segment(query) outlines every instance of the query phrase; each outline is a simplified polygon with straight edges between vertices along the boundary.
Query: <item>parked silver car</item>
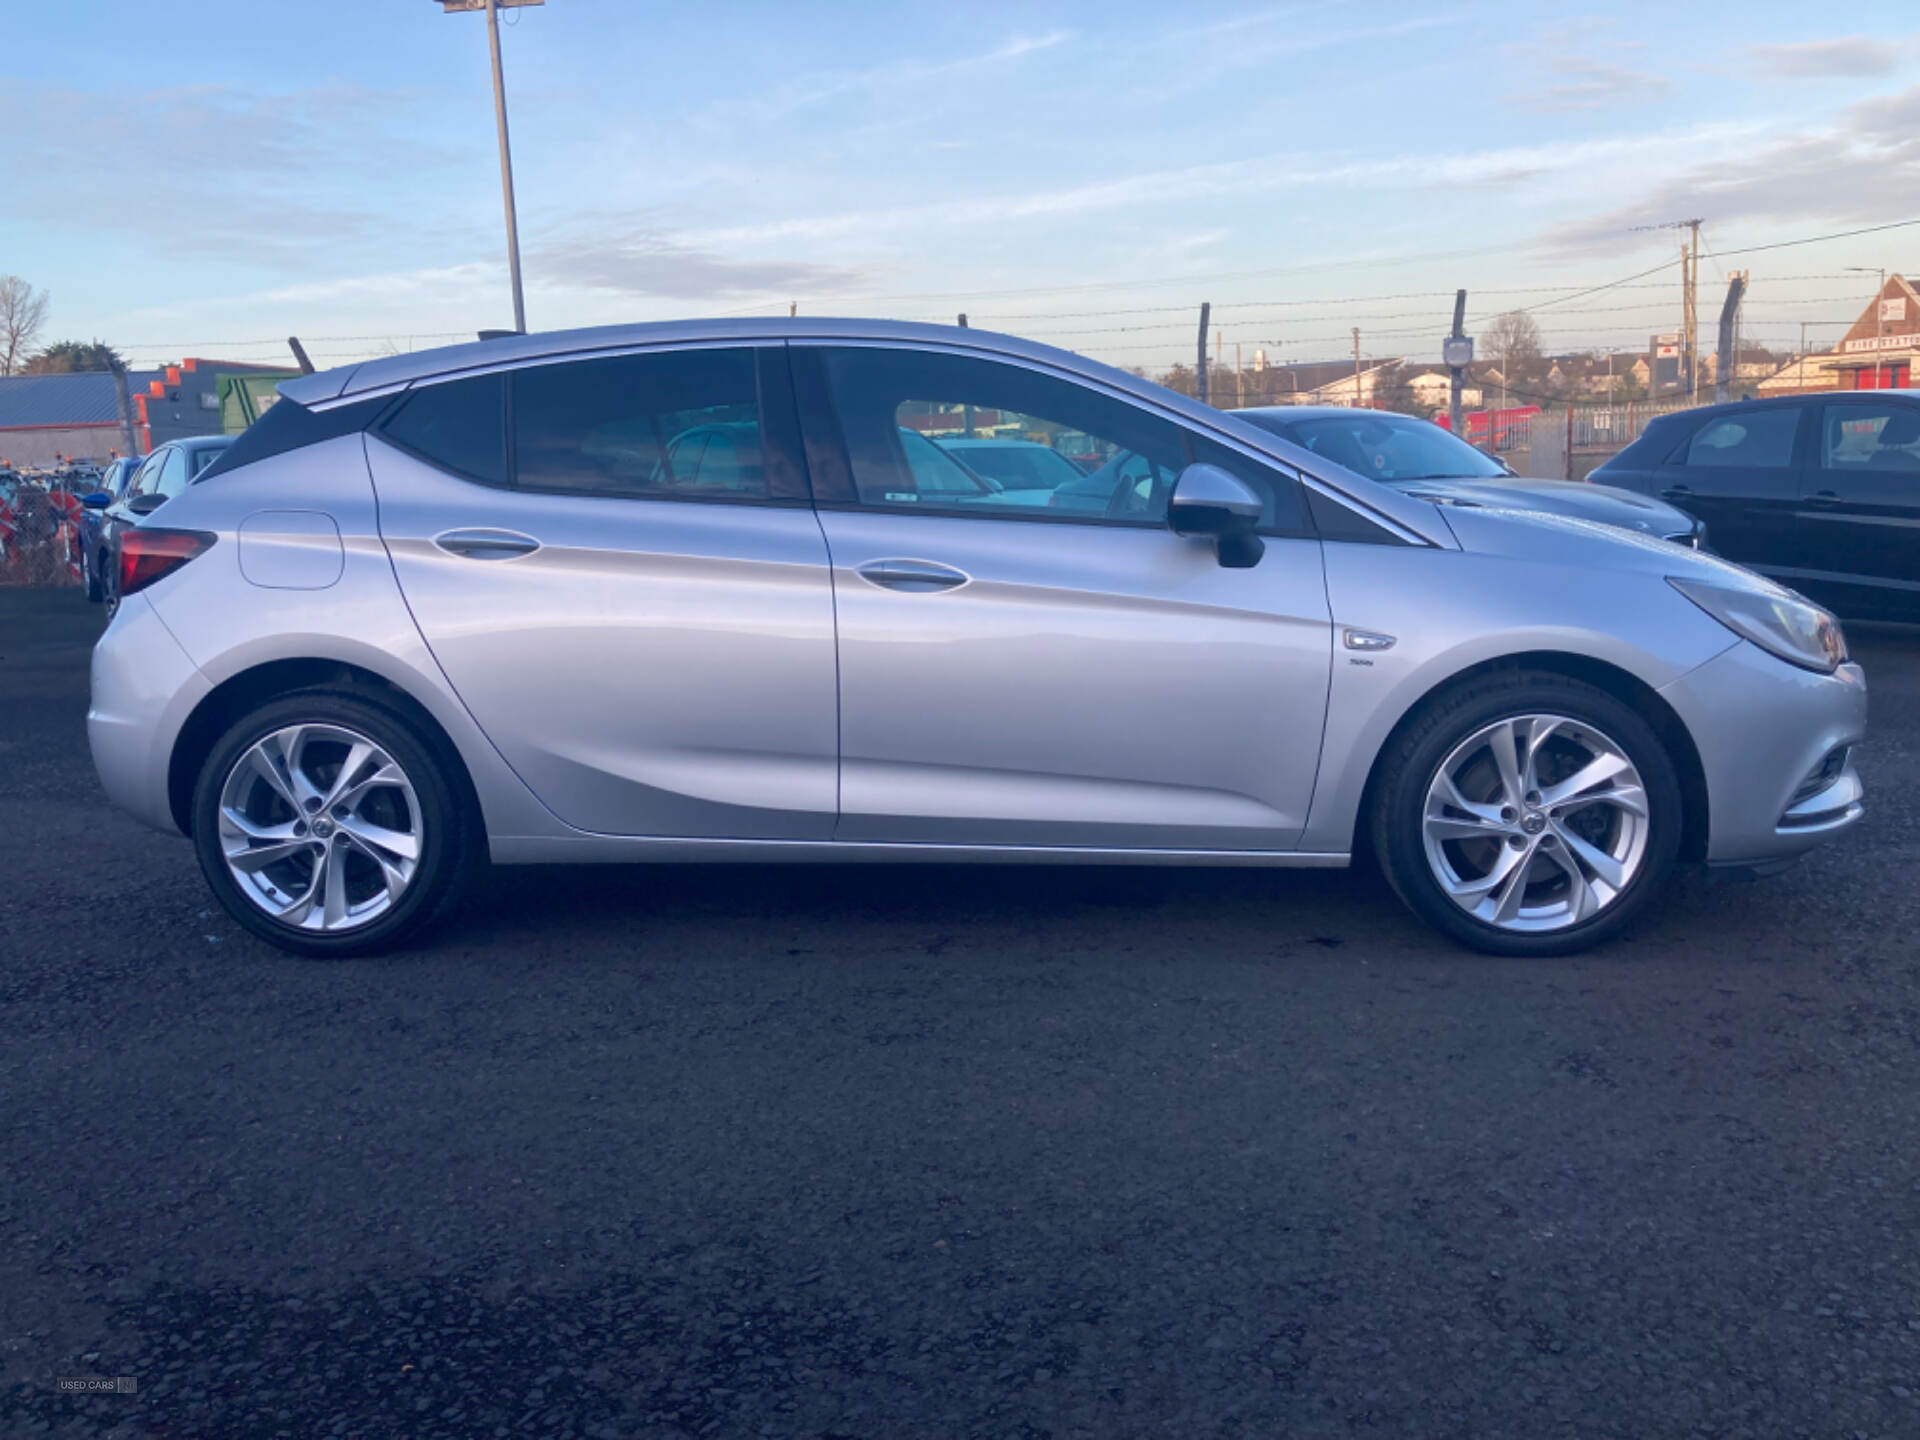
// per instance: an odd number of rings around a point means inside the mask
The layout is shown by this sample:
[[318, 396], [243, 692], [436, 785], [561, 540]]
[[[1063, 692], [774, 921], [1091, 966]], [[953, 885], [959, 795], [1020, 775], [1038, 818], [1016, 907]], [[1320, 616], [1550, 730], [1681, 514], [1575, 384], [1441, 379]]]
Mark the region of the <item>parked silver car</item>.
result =
[[[210, 885], [241, 924], [288, 950], [338, 956], [392, 945], [447, 909], [481, 861], [910, 860], [1341, 866], [1368, 845], [1407, 904], [1457, 941], [1502, 954], [1567, 953], [1613, 934], [1645, 906], [1677, 860], [1766, 871], [1857, 821], [1863, 792], [1849, 757], [1865, 726], [1865, 683], [1833, 618], [1788, 591], [1710, 556], [1578, 518], [1435, 504], [1359, 476], [1265, 430], [1072, 354], [983, 332], [875, 322], [730, 320], [513, 337], [400, 356], [283, 382], [280, 401], [195, 483], [123, 535], [123, 604], [94, 654], [90, 741], [108, 794], [149, 824], [191, 835]], [[1055, 445], [1085, 465], [1125, 454], [1129, 478], [1098, 511], [1063, 510], [996, 485], [950, 483], [910, 445], [981, 435]]]

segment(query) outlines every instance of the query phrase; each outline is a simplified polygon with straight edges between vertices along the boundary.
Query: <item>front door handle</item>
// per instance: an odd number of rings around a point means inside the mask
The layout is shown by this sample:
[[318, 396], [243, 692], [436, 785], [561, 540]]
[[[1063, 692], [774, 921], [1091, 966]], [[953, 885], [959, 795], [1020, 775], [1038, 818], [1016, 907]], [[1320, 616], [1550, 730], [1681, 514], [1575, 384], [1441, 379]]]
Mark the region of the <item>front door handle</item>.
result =
[[910, 559], [887, 559], [874, 561], [858, 567], [857, 572], [862, 578], [879, 587], [911, 593], [926, 593], [952, 589], [966, 584], [969, 578], [964, 572], [946, 565]]
[[1823, 509], [1830, 509], [1838, 507], [1842, 502], [1837, 493], [1831, 490], [1821, 490], [1807, 497], [1807, 503], [1813, 507]]
[[434, 544], [445, 552], [465, 558], [483, 560], [502, 560], [530, 554], [540, 548], [540, 542], [530, 536], [507, 530], [487, 528], [470, 528], [450, 531], [435, 537]]
[[1684, 485], [1676, 485], [1661, 491], [1662, 498], [1671, 501], [1690, 499], [1694, 493], [1690, 488]]

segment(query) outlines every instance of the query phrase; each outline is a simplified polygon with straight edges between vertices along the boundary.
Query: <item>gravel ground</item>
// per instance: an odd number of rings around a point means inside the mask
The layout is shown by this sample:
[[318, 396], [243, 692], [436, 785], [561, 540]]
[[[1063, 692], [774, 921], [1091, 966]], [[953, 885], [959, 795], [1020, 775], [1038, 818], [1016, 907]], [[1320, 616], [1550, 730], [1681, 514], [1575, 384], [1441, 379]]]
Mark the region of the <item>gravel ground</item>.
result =
[[[431, 945], [381, 962], [303, 963], [263, 948], [213, 910], [186, 842], [145, 832], [104, 804], [83, 744], [87, 649], [100, 623], [73, 593], [0, 593], [0, 1435], [65, 1437], [914, 1436], [1894, 1437], [1920, 1435], [1920, 946], [1915, 945], [1920, 636], [1889, 630], [1856, 636], [1875, 694], [1868, 824], [1785, 875], [1749, 886], [1682, 882], [1630, 940], [1574, 961], [1501, 962], [1448, 948], [1406, 916], [1374, 880], [1331, 873], [853, 868], [506, 871]], [[68, 1375], [135, 1378], [136, 1395], [58, 1393]]]

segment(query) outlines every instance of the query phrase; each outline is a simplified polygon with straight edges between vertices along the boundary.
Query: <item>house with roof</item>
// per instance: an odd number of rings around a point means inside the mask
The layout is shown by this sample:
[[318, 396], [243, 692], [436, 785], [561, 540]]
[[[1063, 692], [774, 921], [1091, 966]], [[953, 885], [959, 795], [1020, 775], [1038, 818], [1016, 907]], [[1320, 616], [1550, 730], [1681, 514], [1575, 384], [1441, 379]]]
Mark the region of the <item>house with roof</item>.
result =
[[[0, 466], [23, 468], [51, 466], [68, 459], [103, 461], [129, 452], [114, 376], [105, 371], [0, 377]], [[168, 440], [223, 432], [222, 399], [238, 376], [258, 383], [294, 373], [277, 367], [191, 358], [172, 366], [127, 373], [129, 413], [136, 453], [147, 453]]]
[[1799, 357], [1758, 383], [1758, 393], [1764, 397], [1829, 391], [1908, 387], [1914, 383], [1914, 362], [1920, 355], [1920, 292], [1900, 274], [1889, 274], [1878, 292], [1836, 344], [1827, 352]]

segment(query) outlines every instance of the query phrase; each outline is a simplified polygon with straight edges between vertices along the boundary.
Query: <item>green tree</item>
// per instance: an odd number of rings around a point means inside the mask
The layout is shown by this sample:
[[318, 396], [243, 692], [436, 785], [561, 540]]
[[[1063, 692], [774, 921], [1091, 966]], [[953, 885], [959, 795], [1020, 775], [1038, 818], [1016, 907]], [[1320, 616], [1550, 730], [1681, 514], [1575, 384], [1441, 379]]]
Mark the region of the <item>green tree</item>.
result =
[[103, 371], [111, 371], [120, 359], [110, 346], [96, 340], [89, 342], [67, 341], [55, 342], [30, 358], [22, 368], [24, 374], [58, 374]]

